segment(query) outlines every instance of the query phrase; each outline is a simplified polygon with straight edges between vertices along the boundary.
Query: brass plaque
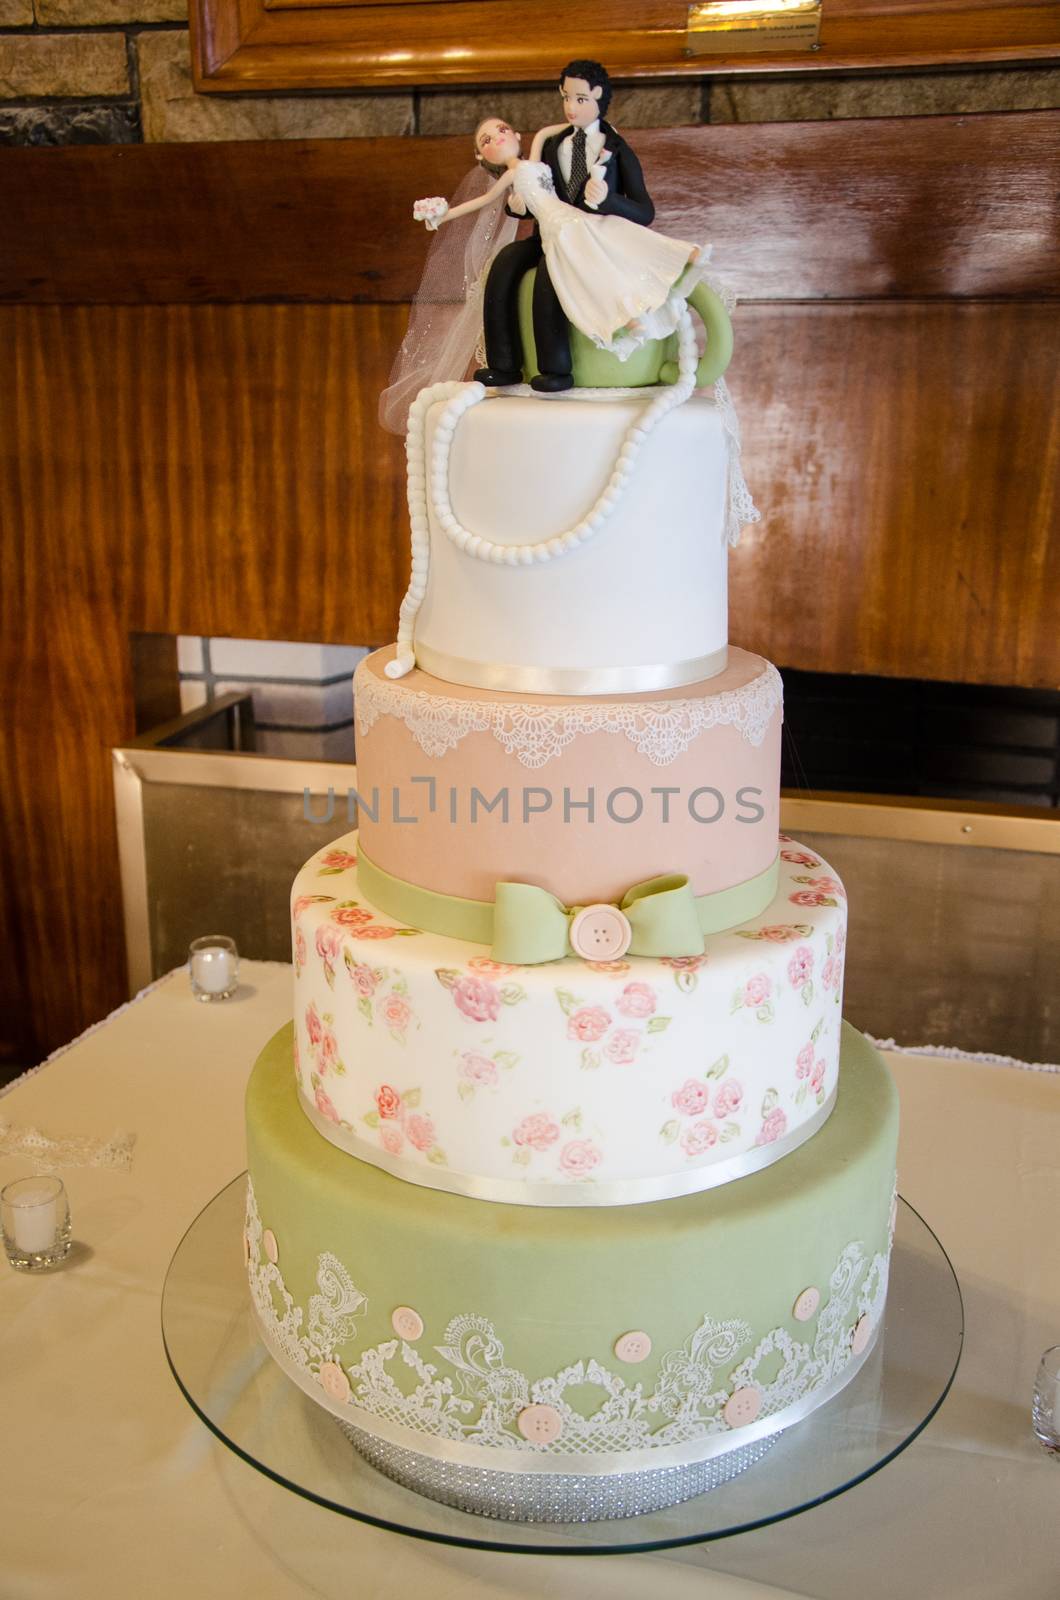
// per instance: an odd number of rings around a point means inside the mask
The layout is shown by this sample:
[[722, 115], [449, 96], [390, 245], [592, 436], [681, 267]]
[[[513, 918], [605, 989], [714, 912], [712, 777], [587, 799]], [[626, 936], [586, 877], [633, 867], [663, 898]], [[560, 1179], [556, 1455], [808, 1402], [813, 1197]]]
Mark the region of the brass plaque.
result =
[[687, 40], [688, 53], [729, 55], [760, 53], [782, 53], [814, 49], [818, 47], [822, 0], [699, 0], [689, 6]]

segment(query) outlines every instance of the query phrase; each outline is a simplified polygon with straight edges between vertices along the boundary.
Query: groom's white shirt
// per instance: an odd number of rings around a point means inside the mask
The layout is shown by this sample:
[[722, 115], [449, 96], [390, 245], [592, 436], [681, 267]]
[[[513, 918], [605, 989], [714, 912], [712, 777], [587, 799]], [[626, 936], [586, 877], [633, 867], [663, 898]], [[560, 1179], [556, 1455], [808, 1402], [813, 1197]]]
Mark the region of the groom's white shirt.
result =
[[[586, 128], [586, 154], [587, 166], [591, 167], [598, 159], [605, 144], [605, 136], [600, 127], [600, 122], [598, 118]], [[569, 182], [571, 172], [573, 135], [575, 130], [568, 135], [564, 134], [561, 138], [557, 151], [558, 164], [565, 183]]]

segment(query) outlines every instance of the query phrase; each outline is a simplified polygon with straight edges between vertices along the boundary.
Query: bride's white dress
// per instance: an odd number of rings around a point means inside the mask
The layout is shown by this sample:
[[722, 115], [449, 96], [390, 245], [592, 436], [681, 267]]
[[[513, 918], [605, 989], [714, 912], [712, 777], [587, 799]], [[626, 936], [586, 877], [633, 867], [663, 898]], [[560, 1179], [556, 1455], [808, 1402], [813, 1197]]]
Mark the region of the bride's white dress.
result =
[[621, 217], [582, 211], [557, 197], [550, 168], [545, 163], [523, 161], [516, 167], [513, 189], [538, 222], [550, 278], [567, 318], [599, 347], [624, 359], [647, 340], [666, 337], [677, 328], [687, 296], [706, 271], [706, 250], [695, 263], [688, 263], [693, 246], [670, 238]]

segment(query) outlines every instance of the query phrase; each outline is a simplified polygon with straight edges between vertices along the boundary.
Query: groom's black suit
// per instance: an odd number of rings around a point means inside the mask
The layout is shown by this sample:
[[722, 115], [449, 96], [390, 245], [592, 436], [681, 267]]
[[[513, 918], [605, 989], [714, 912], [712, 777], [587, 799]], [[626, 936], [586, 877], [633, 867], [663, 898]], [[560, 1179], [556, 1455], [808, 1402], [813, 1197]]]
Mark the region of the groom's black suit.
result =
[[[543, 374], [568, 376], [572, 370], [567, 322], [553, 287], [543, 255], [539, 229], [535, 221], [533, 233], [502, 248], [489, 271], [484, 298], [484, 327], [487, 367], [495, 373], [514, 373], [523, 366], [517, 302], [518, 286], [525, 273], [536, 266], [533, 306], [533, 321], [538, 367]], [[604, 136], [604, 149], [612, 152], [603, 169], [608, 194], [595, 210], [596, 215], [618, 215], [640, 225], [650, 226], [655, 210], [645, 186], [640, 163], [627, 142], [602, 118], [599, 127]], [[551, 170], [557, 196], [591, 215], [595, 212], [584, 201], [584, 182], [572, 194], [563, 176], [558, 154], [561, 142], [574, 136], [574, 127], [546, 139], [541, 156]]]

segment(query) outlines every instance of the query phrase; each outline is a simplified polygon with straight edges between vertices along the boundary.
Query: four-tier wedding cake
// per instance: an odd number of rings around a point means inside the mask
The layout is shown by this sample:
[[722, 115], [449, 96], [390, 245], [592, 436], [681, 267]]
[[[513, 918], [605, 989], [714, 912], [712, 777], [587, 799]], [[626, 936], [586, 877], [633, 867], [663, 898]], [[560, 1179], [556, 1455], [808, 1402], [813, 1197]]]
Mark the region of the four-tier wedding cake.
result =
[[627, 1515], [696, 1495], [755, 1462], [781, 1432], [833, 1397], [868, 1358], [881, 1324], [894, 1215], [897, 1098], [881, 1057], [840, 1018], [847, 909], [842, 884], [816, 853], [778, 834], [781, 680], [767, 660], [728, 645], [726, 591], [732, 440], [723, 406], [691, 392], [695, 353], [684, 325], [679, 382], [638, 394], [490, 395], [478, 384], [435, 385], [413, 405], [407, 445], [413, 566], [396, 647], [369, 656], [356, 675], [359, 830], [320, 849], [297, 876], [292, 899], [296, 1016], [260, 1056], [249, 1087], [247, 1264], [260, 1333], [278, 1364], [382, 1470], [450, 1504], [501, 1517], [558, 1521]]

